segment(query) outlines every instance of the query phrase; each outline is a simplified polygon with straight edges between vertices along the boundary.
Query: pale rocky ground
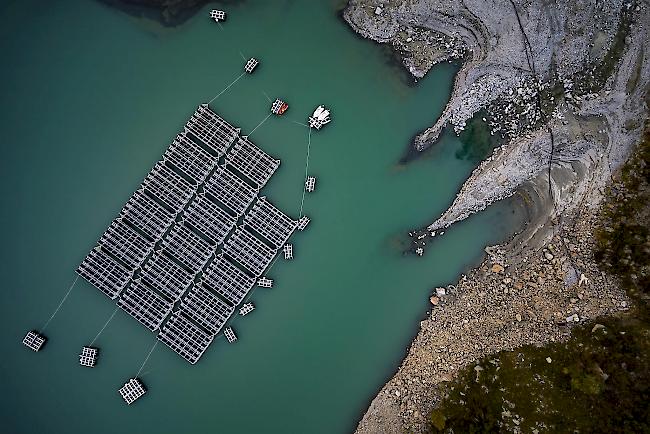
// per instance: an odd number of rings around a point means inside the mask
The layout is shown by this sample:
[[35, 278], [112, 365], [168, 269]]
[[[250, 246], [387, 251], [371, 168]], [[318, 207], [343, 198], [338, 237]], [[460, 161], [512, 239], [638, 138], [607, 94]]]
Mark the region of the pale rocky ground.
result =
[[[629, 301], [615, 280], [601, 272], [593, 261], [593, 232], [598, 225], [596, 214], [605, 187], [639, 140], [647, 113], [647, 96], [650, 76], [650, 5], [646, 2], [567, 0], [552, 2], [537, 0], [350, 0], [343, 16], [355, 31], [368, 38], [392, 45], [414, 77], [420, 78], [439, 61], [463, 58], [464, 64], [456, 79], [450, 101], [437, 121], [414, 140], [413, 147], [420, 151], [434, 145], [443, 128], [450, 127], [459, 133], [478, 110], [485, 109], [492, 132], [505, 135], [506, 141], [472, 173], [447, 211], [419, 234], [413, 247], [426, 247], [449, 226], [505, 197], [518, 194], [529, 211], [530, 221], [522, 233], [506, 245], [489, 250], [489, 260], [438, 296], [433, 295], [431, 309], [399, 370], [374, 399], [358, 427], [357, 433], [426, 432], [428, 414], [438, 401], [435, 386], [480, 357], [527, 344], [543, 344], [568, 337], [573, 324], [629, 308]], [[612, 57], [622, 16], [632, 17], [619, 57]], [[610, 68], [600, 68], [614, 58]]]

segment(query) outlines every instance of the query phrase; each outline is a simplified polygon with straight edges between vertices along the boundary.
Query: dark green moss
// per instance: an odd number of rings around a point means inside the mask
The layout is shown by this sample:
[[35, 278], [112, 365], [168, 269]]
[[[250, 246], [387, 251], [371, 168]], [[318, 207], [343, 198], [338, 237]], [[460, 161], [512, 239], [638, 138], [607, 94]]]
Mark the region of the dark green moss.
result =
[[627, 321], [612, 319], [603, 322], [604, 327], [592, 331], [592, 325], [577, 328], [569, 343], [557, 343], [541, 348], [526, 346], [512, 352], [503, 352], [472, 365], [454, 382], [447, 386], [445, 400], [431, 415], [431, 432], [475, 433], [511, 431], [517, 426], [524, 432], [574, 432], [608, 433], [627, 432], [650, 432], [650, 339], [650, 328], [647, 321]]
[[598, 245], [596, 257], [607, 271], [620, 277], [628, 292], [633, 296], [650, 297], [650, 228], [648, 227], [650, 219], [650, 125], [646, 125], [643, 139], [636, 152], [622, 170], [620, 181], [610, 189], [609, 195], [617, 199], [605, 207], [602, 228], [596, 234]]

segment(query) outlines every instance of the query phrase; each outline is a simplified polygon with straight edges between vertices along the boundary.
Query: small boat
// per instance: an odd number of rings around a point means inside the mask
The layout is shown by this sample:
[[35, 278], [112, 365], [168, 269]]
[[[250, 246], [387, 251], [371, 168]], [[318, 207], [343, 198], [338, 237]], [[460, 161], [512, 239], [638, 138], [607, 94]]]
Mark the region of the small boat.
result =
[[330, 111], [320, 104], [314, 111], [312, 115], [308, 120], [309, 127], [319, 130], [325, 125], [331, 121], [330, 115]]
[[289, 107], [287, 103], [279, 99], [276, 99], [273, 103], [271, 107], [271, 113], [272, 113], [279, 116], [284, 114], [285, 112]]

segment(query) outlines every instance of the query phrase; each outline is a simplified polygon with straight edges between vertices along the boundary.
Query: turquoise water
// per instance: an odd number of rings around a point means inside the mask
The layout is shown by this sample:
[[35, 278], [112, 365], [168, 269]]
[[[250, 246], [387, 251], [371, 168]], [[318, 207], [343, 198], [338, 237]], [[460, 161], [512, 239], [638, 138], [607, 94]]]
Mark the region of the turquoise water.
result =
[[[4, 1], [0, 7], [0, 73], [2, 205], [1, 209], [0, 326], [0, 417], [3, 433], [207, 433], [335, 433], [352, 431], [373, 395], [396, 369], [426, 310], [431, 288], [452, 281], [468, 266], [479, 261], [483, 247], [509, 234], [516, 220], [507, 206], [493, 208], [449, 230], [422, 258], [401, 255], [409, 230], [431, 221], [448, 205], [475, 163], [455, 158], [462, 144], [450, 135], [424, 157], [405, 166], [397, 164], [410, 138], [435, 120], [447, 100], [456, 68], [442, 64], [412, 88], [378, 45], [357, 38], [337, 16], [338, 1], [251, 1], [228, 7], [230, 16], [222, 31], [202, 13], [176, 29], [164, 29], [152, 22], [135, 19], [92, 1], [60, 1], [44, 6], [41, 1]], [[114, 304], [81, 279], [59, 313], [45, 331], [50, 341], [38, 355], [22, 347], [20, 341], [27, 330], [42, 327], [75, 277], [74, 270], [199, 103], [207, 101], [240, 74], [243, 62], [238, 50], [263, 62], [254, 76], [245, 76], [212, 104], [214, 109], [248, 133], [269, 113], [266, 95], [286, 99], [291, 107], [284, 118], [271, 118], [251, 134], [251, 139], [283, 162], [264, 193], [295, 218], [299, 214], [308, 130], [290, 120], [303, 122], [316, 105], [323, 103], [333, 108], [333, 123], [312, 136], [310, 173], [318, 177], [317, 191], [305, 198], [305, 211], [313, 220], [308, 230], [294, 237], [295, 261], [279, 261], [269, 274], [276, 282], [274, 289], [254, 291], [255, 312], [232, 323], [240, 339], [234, 346], [219, 338], [195, 367], [188, 364], [163, 345], [157, 345], [141, 376], [150, 392], [130, 408], [121, 401], [116, 390], [138, 371], [155, 338], [134, 320], [120, 310], [96, 343], [102, 349], [96, 369], [81, 368], [76, 359], [82, 345], [87, 344], [114, 310]]]

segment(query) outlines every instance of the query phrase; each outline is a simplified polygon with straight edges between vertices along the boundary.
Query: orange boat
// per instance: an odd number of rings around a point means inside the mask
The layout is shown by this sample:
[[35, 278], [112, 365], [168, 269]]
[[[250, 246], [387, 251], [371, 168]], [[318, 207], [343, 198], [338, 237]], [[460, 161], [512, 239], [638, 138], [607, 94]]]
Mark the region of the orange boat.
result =
[[284, 113], [289, 107], [287, 103], [279, 99], [276, 99], [273, 103], [271, 107], [271, 113], [275, 114], [279, 116], [284, 114]]

